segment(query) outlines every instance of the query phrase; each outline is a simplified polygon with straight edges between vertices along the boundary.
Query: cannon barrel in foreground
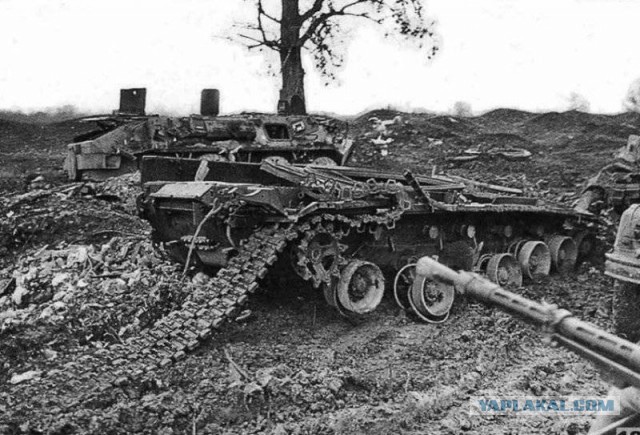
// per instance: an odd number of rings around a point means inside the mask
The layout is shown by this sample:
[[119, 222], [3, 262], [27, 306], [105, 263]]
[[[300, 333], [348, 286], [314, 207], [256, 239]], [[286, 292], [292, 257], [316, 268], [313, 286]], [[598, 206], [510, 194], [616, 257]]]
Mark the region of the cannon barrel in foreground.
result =
[[414, 285], [422, 285], [423, 279], [447, 283], [454, 285], [457, 293], [463, 294], [488, 305], [496, 306], [503, 310], [515, 315], [526, 321], [543, 327], [552, 332], [551, 338], [555, 342], [590, 360], [606, 373], [618, 387], [633, 386], [640, 389], [640, 346], [609, 333], [589, 323], [577, 319], [568, 311], [552, 305], [536, 302], [506, 290], [477, 274], [463, 271], [457, 272], [449, 268], [429, 257], [422, 257], [417, 264]]

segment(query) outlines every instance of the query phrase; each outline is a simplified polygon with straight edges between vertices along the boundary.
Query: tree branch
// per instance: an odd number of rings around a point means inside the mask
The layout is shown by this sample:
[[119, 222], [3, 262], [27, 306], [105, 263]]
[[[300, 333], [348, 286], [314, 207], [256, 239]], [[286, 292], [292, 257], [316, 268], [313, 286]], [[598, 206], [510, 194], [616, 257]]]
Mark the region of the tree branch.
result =
[[262, 40], [246, 35], [242, 34], [238, 34], [239, 37], [255, 42], [257, 44], [247, 45], [247, 49], [253, 49], [257, 48], [261, 46], [265, 46], [279, 52], [280, 46], [279, 41], [269, 40]]
[[262, 39], [260, 40], [256, 38], [250, 37], [247, 35], [238, 35], [247, 39], [255, 41], [257, 44], [247, 46], [249, 49], [258, 48], [256, 47], [264, 46], [268, 47], [278, 52], [280, 48], [280, 41], [271, 39], [267, 37], [262, 18], [263, 15], [268, 18], [273, 19], [268, 15], [266, 14], [262, 5], [262, 0], [258, 0], [257, 26], [252, 28], [252, 29], [260, 32]]
[[315, 14], [321, 10], [323, 4], [323, 0], [315, 0], [314, 3], [310, 9], [301, 15], [301, 23], [303, 23], [313, 16]]
[[357, 5], [366, 3], [372, 0], [355, 0], [339, 9], [331, 9], [327, 12], [318, 15], [315, 20], [312, 21], [306, 31], [300, 38], [300, 44], [302, 45], [312, 37], [312, 35], [316, 33], [321, 24], [336, 16], [362, 16], [367, 17], [366, 13], [357, 14], [355, 13], [347, 12], [347, 10]]
[[258, 0], [258, 10], [259, 14], [263, 15], [267, 18], [271, 20], [276, 23], [280, 24], [282, 22], [266, 12], [262, 2], [262, 0]]

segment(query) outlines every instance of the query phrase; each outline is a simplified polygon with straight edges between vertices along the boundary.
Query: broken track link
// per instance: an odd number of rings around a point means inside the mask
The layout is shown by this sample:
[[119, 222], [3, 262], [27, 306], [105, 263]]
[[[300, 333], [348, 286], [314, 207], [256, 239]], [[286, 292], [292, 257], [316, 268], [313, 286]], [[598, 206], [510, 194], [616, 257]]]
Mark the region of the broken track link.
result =
[[193, 350], [227, 319], [233, 317], [251, 294], [257, 290], [259, 280], [265, 277], [269, 266], [275, 262], [287, 243], [287, 233], [270, 228], [260, 230], [248, 238], [237, 256], [232, 258], [226, 267], [220, 270], [209, 282], [192, 293], [184, 303], [181, 310], [174, 311], [163, 317], [151, 328], [132, 338], [127, 344], [128, 349], [135, 349], [134, 353], [146, 353], [152, 361], [146, 365], [151, 368], [165, 366], [184, 357], [186, 353]]
[[[225, 320], [233, 317], [247, 300], [258, 288], [258, 281], [266, 275], [269, 267], [274, 264], [288, 242], [299, 236], [295, 228], [266, 227], [259, 230], [245, 240], [236, 256], [207, 283], [190, 294], [180, 309], [171, 312], [156, 322], [153, 327], [144, 330], [121, 344], [116, 344], [84, 354], [73, 355], [67, 363], [55, 370], [50, 370], [43, 378], [28, 385], [14, 387], [25, 400], [20, 403], [12, 403], [12, 407], [19, 407], [23, 403], [31, 410], [31, 405], [26, 402], [35, 397], [41, 396], [43, 391], [64, 390], [65, 394], [58, 398], [63, 408], [51, 408], [44, 412], [51, 417], [73, 414], [75, 408], [99, 398], [107, 390], [114, 386], [123, 386], [135, 379], [140, 380], [155, 370], [169, 365], [184, 358], [186, 354], [200, 346]], [[0, 421], [2, 425], [6, 416], [1, 416]]]

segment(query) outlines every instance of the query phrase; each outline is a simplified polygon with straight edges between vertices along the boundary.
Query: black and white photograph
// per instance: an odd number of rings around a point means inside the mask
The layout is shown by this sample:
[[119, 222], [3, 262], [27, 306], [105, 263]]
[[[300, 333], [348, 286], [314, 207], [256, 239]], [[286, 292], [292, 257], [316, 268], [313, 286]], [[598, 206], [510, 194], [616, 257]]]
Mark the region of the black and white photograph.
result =
[[640, 1], [625, 0], [0, 0], [0, 434], [429, 435], [640, 435]]

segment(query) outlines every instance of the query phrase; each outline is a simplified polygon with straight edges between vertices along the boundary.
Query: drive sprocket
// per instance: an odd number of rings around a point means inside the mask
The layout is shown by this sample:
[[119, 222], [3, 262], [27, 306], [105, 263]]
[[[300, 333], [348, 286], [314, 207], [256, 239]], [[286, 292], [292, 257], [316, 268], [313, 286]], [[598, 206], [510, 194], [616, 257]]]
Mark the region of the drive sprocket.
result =
[[340, 243], [341, 239], [349, 233], [344, 231], [342, 223], [335, 221], [327, 221], [319, 218], [315, 218], [303, 233], [302, 237], [292, 249], [292, 260], [294, 271], [305, 280], [312, 281], [313, 287], [318, 288], [323, 283], [329, 284], [332, 277], [340, 277], [341, 267], [347, 262], [341, 254], [347, 249], [346, 245]]

